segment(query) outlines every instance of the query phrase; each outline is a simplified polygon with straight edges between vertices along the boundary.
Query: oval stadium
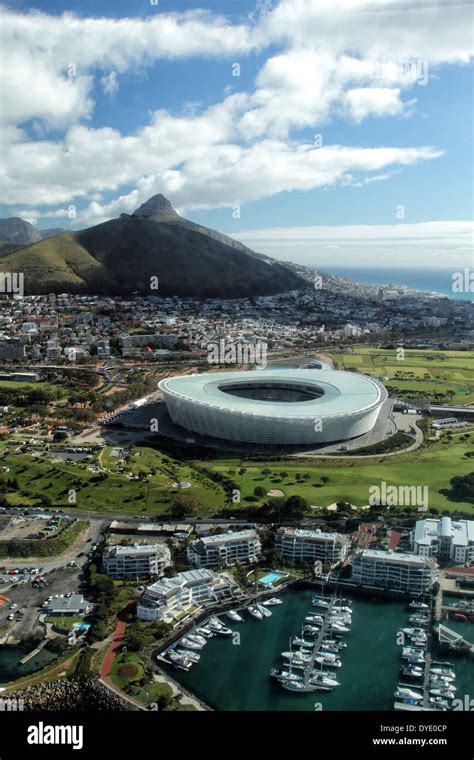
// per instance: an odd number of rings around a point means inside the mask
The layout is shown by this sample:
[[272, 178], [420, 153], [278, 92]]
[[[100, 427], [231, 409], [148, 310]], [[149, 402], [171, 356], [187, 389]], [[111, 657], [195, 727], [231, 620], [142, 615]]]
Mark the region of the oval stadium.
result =
[[204, 436], [210, 436], [227, 441], [274, 445], [295, 445], [324, 444], [349, 440], [370, 432], [388, 395], [384, 386], [372, 378], [355, 373], [333, 370], [295, 369], [275, 370], [266, 370], [207, 373], [167, 378], [160, 381], [159, 386], [173, 422], [185, 429]]

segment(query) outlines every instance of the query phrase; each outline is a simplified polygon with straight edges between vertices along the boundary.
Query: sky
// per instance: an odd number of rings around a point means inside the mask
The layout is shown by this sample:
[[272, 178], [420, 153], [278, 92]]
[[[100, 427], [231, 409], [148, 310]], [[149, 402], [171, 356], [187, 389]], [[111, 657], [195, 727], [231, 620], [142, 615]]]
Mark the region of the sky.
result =
[[194, 221], [230, 234], [253, 248], [278, 258], [313, 265], [456, 268], [473, 266], [472, 111], [473, 3], [466, 0], [205, 0], [38, 0], [35, 4], [14, 0], [0, 5], [0, 139], [1, 217], [21, 216], [41, 228], [80, 229], [131, 212], [154, 193], [165, 193], [178, 211]]

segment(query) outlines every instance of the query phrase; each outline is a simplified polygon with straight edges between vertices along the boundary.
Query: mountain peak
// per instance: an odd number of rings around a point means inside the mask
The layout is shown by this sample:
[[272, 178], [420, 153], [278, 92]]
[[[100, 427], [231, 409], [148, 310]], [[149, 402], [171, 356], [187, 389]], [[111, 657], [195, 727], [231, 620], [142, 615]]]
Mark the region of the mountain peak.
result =
[[134, 211], [133, 216], [137, 216], [159, 221], [170, 217], [173, 218], [179, 218], [179, 216], [174, 209], [169, 200], [161, 193], [153, 196], [141, 205]]

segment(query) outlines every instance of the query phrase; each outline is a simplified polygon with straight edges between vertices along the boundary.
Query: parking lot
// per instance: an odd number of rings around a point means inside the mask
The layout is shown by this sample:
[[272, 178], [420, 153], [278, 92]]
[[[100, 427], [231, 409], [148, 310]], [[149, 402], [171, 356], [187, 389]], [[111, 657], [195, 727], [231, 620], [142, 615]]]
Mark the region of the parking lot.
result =
[[[83, 580], [83, 568], [89, 561], [88, 554], [100, 539], [101, 522], [96, 521], [92, 525], [80, 546], [76, 546], [73, 554], [68, 552], [58, 557], [45, 560], [0, 560], [0, 592], [11, 600], [11, 604], [0, 607], [0, 642], [4, 642], [9, 635], [19, 639], [34, 634], [44, 634], [44, 628], [39, 617], [44, 615], [43, 602], [51, 596], [84, 591]], [[10, 615], [14, 616], [13, 620], [9, 620]], [[11, 573], [12, 569], [18, 572]]]

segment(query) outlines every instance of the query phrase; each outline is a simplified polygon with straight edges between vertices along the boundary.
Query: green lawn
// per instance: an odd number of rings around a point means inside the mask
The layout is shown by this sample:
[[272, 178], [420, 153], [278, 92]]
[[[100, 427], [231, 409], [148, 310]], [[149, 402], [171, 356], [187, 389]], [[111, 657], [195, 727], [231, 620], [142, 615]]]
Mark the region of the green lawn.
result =
[[[244, 477], [234, 476], [241, 493], [242, 504], [246, 504], [245, 497], [252, 496], [255, 486], [263, 486], [266, 490], [281, 489], [286, 496], [299, 495], [308, 500], [311, 505], [324, 507], [339, 500], [347, 501], [357, 506], [362, 506], [368, 503], [370, 487], [384, 481], [389, 485], [427, 485], [429, 489], [429, 506], [444, 510], [462, 510], [474, 513], [474, 505], [450, 501], [440, 491], [449, 487], [449, 481], [455, 475], [465, 475], [474, 470], [474, 461], [463, 456], [466, 452], [474, 449], [474, 435], [470, 434], [470, 441], [462, 441], [455, 437], [450, 443], [446, 438], [418, 451], [393, 457], [378, 457], [366, 462], [362, 460], [313, 460], [306, 464], [304, 458], [279, 462], [242, 463], [246, 470]], [[217, 461], [213, 466], [224, 473], [239, 469], [241, 461], [229, 459]], [[297, 473], [310, 475], [308, 480], [297, 481], [295, 477]], [[276, 475], [262, 476], [262, 470], [268, 468]], [[288, 477], [282, 479], [278, 473], [286, 470]], [[329, 483], [321, 483], [322, 476], [329, 478]]]
[[468, 404], [474, 402], [474, 359], [470, 353], [465, 352], [406, 349], [403, 360], [397, 360], [396, 350], [379, 349], [371, 347], [359, 347], [353, 349], [353, 353], [331, 353], [336, 369], [354, 369], [359, 372], [370, 375], [378, 375], [386, 378], [385, 383], [403, 393], [410, 391], [429, 394], [439, 393], [448, 394], [446, 399], [456, 404]]
[[143, 663], [139, 654], [132, 652], [126, 652], [116, 656], [113, 662], [110, 674], [111, 679], [117, 687], [122, 688], [128, 683], [133, 683], [142, 679], [145, 671]]

